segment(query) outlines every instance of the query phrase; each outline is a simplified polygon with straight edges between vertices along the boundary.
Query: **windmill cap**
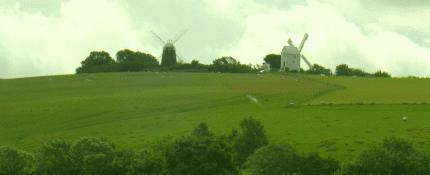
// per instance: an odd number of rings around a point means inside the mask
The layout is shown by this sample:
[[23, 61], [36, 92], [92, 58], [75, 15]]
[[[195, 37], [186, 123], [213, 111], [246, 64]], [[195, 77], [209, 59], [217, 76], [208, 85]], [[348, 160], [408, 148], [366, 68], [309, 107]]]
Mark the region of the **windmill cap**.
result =
[[293, 46], [284, 46], [282, 50], [282, 52], [293, 54], [300, 54], [299, 50], [295, 47]]

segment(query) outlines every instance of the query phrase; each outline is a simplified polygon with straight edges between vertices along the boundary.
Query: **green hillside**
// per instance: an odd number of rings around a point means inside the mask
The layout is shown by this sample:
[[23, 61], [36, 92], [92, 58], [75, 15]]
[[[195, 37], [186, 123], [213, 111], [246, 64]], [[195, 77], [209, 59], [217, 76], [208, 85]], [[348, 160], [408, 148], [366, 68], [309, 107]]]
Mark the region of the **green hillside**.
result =
[[[217, 134], [230, 133], [232, 128], [239, 128], [238, 123], [246, 117], [253, 116], [265, 126], [268, 137], [274, 140], [284, 139], [292, 143], [300, 150], [306, 152], [317, 150], [323, 155], [331, 155], [340, 160], [350, 160], [363, 149], [380, 142], [385, 136], [394, 136], [411, 140], [421, 149], [430, 149], [430, 118], [429, 120], [430, 104], [430, 79], [385, 78], [343, 77], [329, 76], [325, 77], [295, 74], [262, 74], [262, 78], [256, 74], [175, 73], [137, 72], [139, 73], [109, 73], [68, 75], [0, 80], [0, 126], [0, 143], [29, 151], [45, 140], [55, 138], [71, 140], [85, 136], [106, 135], [122, 148], [143, 148], [148, 140], [164, 135], [187, 135], [202, 121], [206, 122], [211, 130]], [[260, 102], [254, 103], [246, 95], [254, 96]], [[285, 108], [289, 102], [294, 102], [296, 106]], [[402, 121], [402, 116], [408, 116], [408, 122]], [[319, 103], [325, 100], [325, 105]]]

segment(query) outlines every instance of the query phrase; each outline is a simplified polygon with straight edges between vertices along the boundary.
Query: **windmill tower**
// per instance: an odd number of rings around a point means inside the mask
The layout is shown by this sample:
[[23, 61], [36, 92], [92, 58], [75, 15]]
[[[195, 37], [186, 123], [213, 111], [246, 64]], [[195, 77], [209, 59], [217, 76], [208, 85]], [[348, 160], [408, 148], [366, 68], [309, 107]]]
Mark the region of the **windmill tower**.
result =
[[156, 37], [164, 44], [163, 49], [162, 55], [159, 57], [162, 57], [161, 64], [163, 66], [168, 66], [173, 65], [177, 63], [177, 58], [180, 63], [182, 63], [184, 62], [179, 56], [176, 51], [176, 49], [174, 45], [173, 44], [188, 30], [185, 28], [175, 36], [174, 39], [170, 40], [166, 40], [168, 41], [166, 42], [159, 37], [152, 31], [149, 31]]
[[303, 59], [308, 65], [310, 69], [313, 69], [313, 65], [307, 60], [305, 56], [301, 53], [303, 46], [309, 35], [306, 32], [298, 49], [296, 46], [294, 46], [290, 38], [289, 37], [288, 42], [289, 46], [284, 46], [281, 53], [281, 65], [280, 69], [285, 71], [285, 68], [289, 68], [290, 72], [292, 70], [296, 70], [300, 73], [300, 58], [304, 58]]

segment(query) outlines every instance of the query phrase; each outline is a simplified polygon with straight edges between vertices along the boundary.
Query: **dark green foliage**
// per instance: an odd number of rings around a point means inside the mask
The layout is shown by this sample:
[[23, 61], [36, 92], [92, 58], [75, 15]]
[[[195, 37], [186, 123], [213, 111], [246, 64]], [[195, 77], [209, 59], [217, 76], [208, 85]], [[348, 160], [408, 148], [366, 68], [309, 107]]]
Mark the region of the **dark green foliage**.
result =
[[246, 161], [242, 166], [241, 173], [253, 175], [268, 174], [289, 174], [298, 173], [300, 170], [301, 164], [303, 160], [303, 155], [297, 152], [291, 145], [287, 144], [269, 144], [268, 146], [264, 146], [255, 151], [255, 153], [248, 157]]
[[216, 141], [209, 137], [198, 137], [188, 136], [176, 140], [173, 146], [173, 149], [169, 151], [166, 157], [166, 170], [165, 174], [172, 175], [198, 175], [203, 174], [207, 175], [230, 174], [237, 174], [237, 170], [234, 165], [231, 157], [230, 153], [225, 150], [227, 145], [220, 142]]
[[391, 75], [386, 72], [381, 72], [383, 71], [379, 70], [373, 74], [371, 74], [362, 70], [354, 68], [349, 68], [348, 65], [344, 64], [339, 64], [341, 65], [336, 66], [336, 75], [341, 76], [359, 76], [363, 77], [368, 75], [376, 77], [391, 77]]
[[320, 156], [317, 152], [313, 152], [308, 155], [305, 155], [299, 167], [300, 167], [300, 174], [307, 175], [330, 175], [332, 174], [341, 168], [339, 162], [330, 157], [326, 158], [320, 157]]
[[161, 173], [163, 169], [164, 161], [163, 155], [151, 152], [147, 150], [144, 150], [144, 151], [134, 156], [135, 155], [130, 155], [132, 159], [131, 163], [130, 170], [127, 174], [128, 175], [137, 175], [141, 174], [150, 175], [157, 175]]
[[191, 65], [192, 68], [196, 68], [196, 67], [199, 63], [199, 61], [197, 60], [192, 60]]
[[23, 175], [30, 174], [32, 173], [32, 169], [34, 162], [34, 157], [32, 154], [25, 152], [17, 150], [15, 148], [8, 146], [4, 146], [6, 147], [0, 147], [0, 175]]
[[391, 77], [391, 75], [384, 71], [383, 73], [381, 70], [378, 70], [378, 71], [374, 73], [375, 77]]
[[113, 71], [117, 72], [134, 71], [141, 71], [145, 69], [153, 69], [157, 67], [158, 66], [158, 62], [156, 58], [150, 54], [144, 53], [139, 51], [135, 52], [128, 49], [123, 49], [125, 50], [121, 50], [116, 53], [117, 63]]
[[226, 72], [235, 73], [248, 72], [251, 70], [249, 66], [248, 65], [240, 64], [240, 62], [235, 59], [231, 57], [225, 57], [226, 56], [213, 60], [213, 66], [215, 71], [220, 72]]
[[417, 152], [413, 147], [411, 143], [404, 140], [391, 137], [383, 140], [383, 144], [378, 147], [373, 147], [364, 151], [359, 156], [357, 160], [354, 164], [348, 164], [345, 169], [344, 174], [349, 175], [353, 175], [357, 174], [360, 175], [364, 174], [387, 175], [395, 175], [408, 174], [421, 175], [430, 174], [430, 157], [425, 153]]
[[145, 69], [152, 70], [158, 67], [158, 63], [157, 59], [153, 56], [139, 51], [135, 52], [128, 49], [117, 51], [116, 55], [117, 61], [115, 62], [111, 57], [108, 52], [102, 51], [95, 51], [91, 52], [89, 56], [85, 60], [81, 62], [81, 67], [76, 68], [76, 73], [85, 73], [108, 72], [114, 72], [137, 71], [141, 71]]
[[292, 73], [299, 73], [299, 71], [294, 69], [288, 72]]
[[281, 64], [281, 55], [279, 54], [275, 54], [271, 53], [273, 54], [269, 54], [264, 57], [264, 60], [265, 62], [270, 64], [270, 68], [273, 69], [279, 69]]
[[262, 126], [260, 122], [256, 120], [251, 117], [247, 118], [249, 119], [245, 118], [242, 122], [241, 120], [240, 125], [242, 129], [242, 133], [238, 135], [234, 139], [234, 144], [233, 146], [234, 150], [237, 154], [235, 157], [235, 162], [239, 165], [243, 164], [248, 156], [254, 153], [255, 150], [259, 148], [268, 144], [268, 141], [265, 134], [264, 126]]
[[112, 58], [108, 52], [102, 51], [92, 51], [88, 57], [83, 61], [81, 63], [81, 67], [76, 68], [76, 73], [86, 73], [105, 72], [109, 72], [110, 70], [110, 65], [115, 62]]
[[71, 146], [68, 142], [64, 141], [56, 140], [52, 140], [42, 144], [37, 150], [36, 153], [37, 167], [37, 171], [39, 174], [60, 175], [66, 175], [68, 174], [73, 175], [78, 173], [79, 171], [73, 162], [70, 154], [70, 150]]
[[70, 152], [77, 169], [81, 170], [82, 174], [105, 174], [113, 169], [118, 168], [114, 161], [115, 157], [115, 150], [114, 152], [115, 145], [107, 140], [107, 139], [103, 137], [99, 138], [86, 137], [76, 141], [72, 146]]
[[318, 153], [314, 152], [307, 155], [306, 154], [297, 152], [289, 143], [281, 143], [275, 144], [270, 144], [259, 149], [252, 155], [248, 157], [246, 162], [242, 166], [242, 173], [247, 173], [251, 175], [256, 174], [291, 174], [295, 173], [303, 175], [330, 175], [337, 171], [340, 167], [339, 162], [331, 158], [326, 158], [320, 157]]
[[213, 136], [213, 133], [212, 132], [208, 130], [208, 127], [206, 123], [205, 122], [201, 122], [194, 130], [195, 131], [191, 134], [197, 137], [200, 137], [205, 136], [209, 137]]
[[349, 67], [347, 67], [349, 66], [345, 64], [341, 64], [337, 66], [336, 67], [335, 74], [338, 76], [351, 76], [352, 74], [352, 72], [351, 72]]
[[317, 64], [314, 64], [313, 67], [312, 71], [311, 69], [310, 69], [306, 71], [305, 72], [305, 73], [310, 74], [319, 74], [332, 75], [332, 73], [331, 69], [327, 68], [324, 67]]

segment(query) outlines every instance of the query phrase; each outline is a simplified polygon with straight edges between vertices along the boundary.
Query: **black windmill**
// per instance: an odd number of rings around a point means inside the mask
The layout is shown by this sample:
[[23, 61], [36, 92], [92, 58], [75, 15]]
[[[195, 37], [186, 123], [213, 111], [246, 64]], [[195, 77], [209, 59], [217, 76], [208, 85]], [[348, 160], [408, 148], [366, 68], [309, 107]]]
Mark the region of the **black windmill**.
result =
[[[184, 62], [181, 58], [177, 53], [174, 45], [173, 45], [187, 30], [185, 27], [181, 32], [177, 34], [175, 38], [171, 40], [167, 40], [167, 42], [164, 41], [159, 37], [152, 31], [149, 31], [156, 37], [164, 44], [163, 49], [162, 55], [159, 57], [162, 57], [161, 64], [161, 66], [168, 66], [176, 64], [177, 62], [183, 63]], [[176, 58], [178, 58], [178, 61], [177, 60]]]

